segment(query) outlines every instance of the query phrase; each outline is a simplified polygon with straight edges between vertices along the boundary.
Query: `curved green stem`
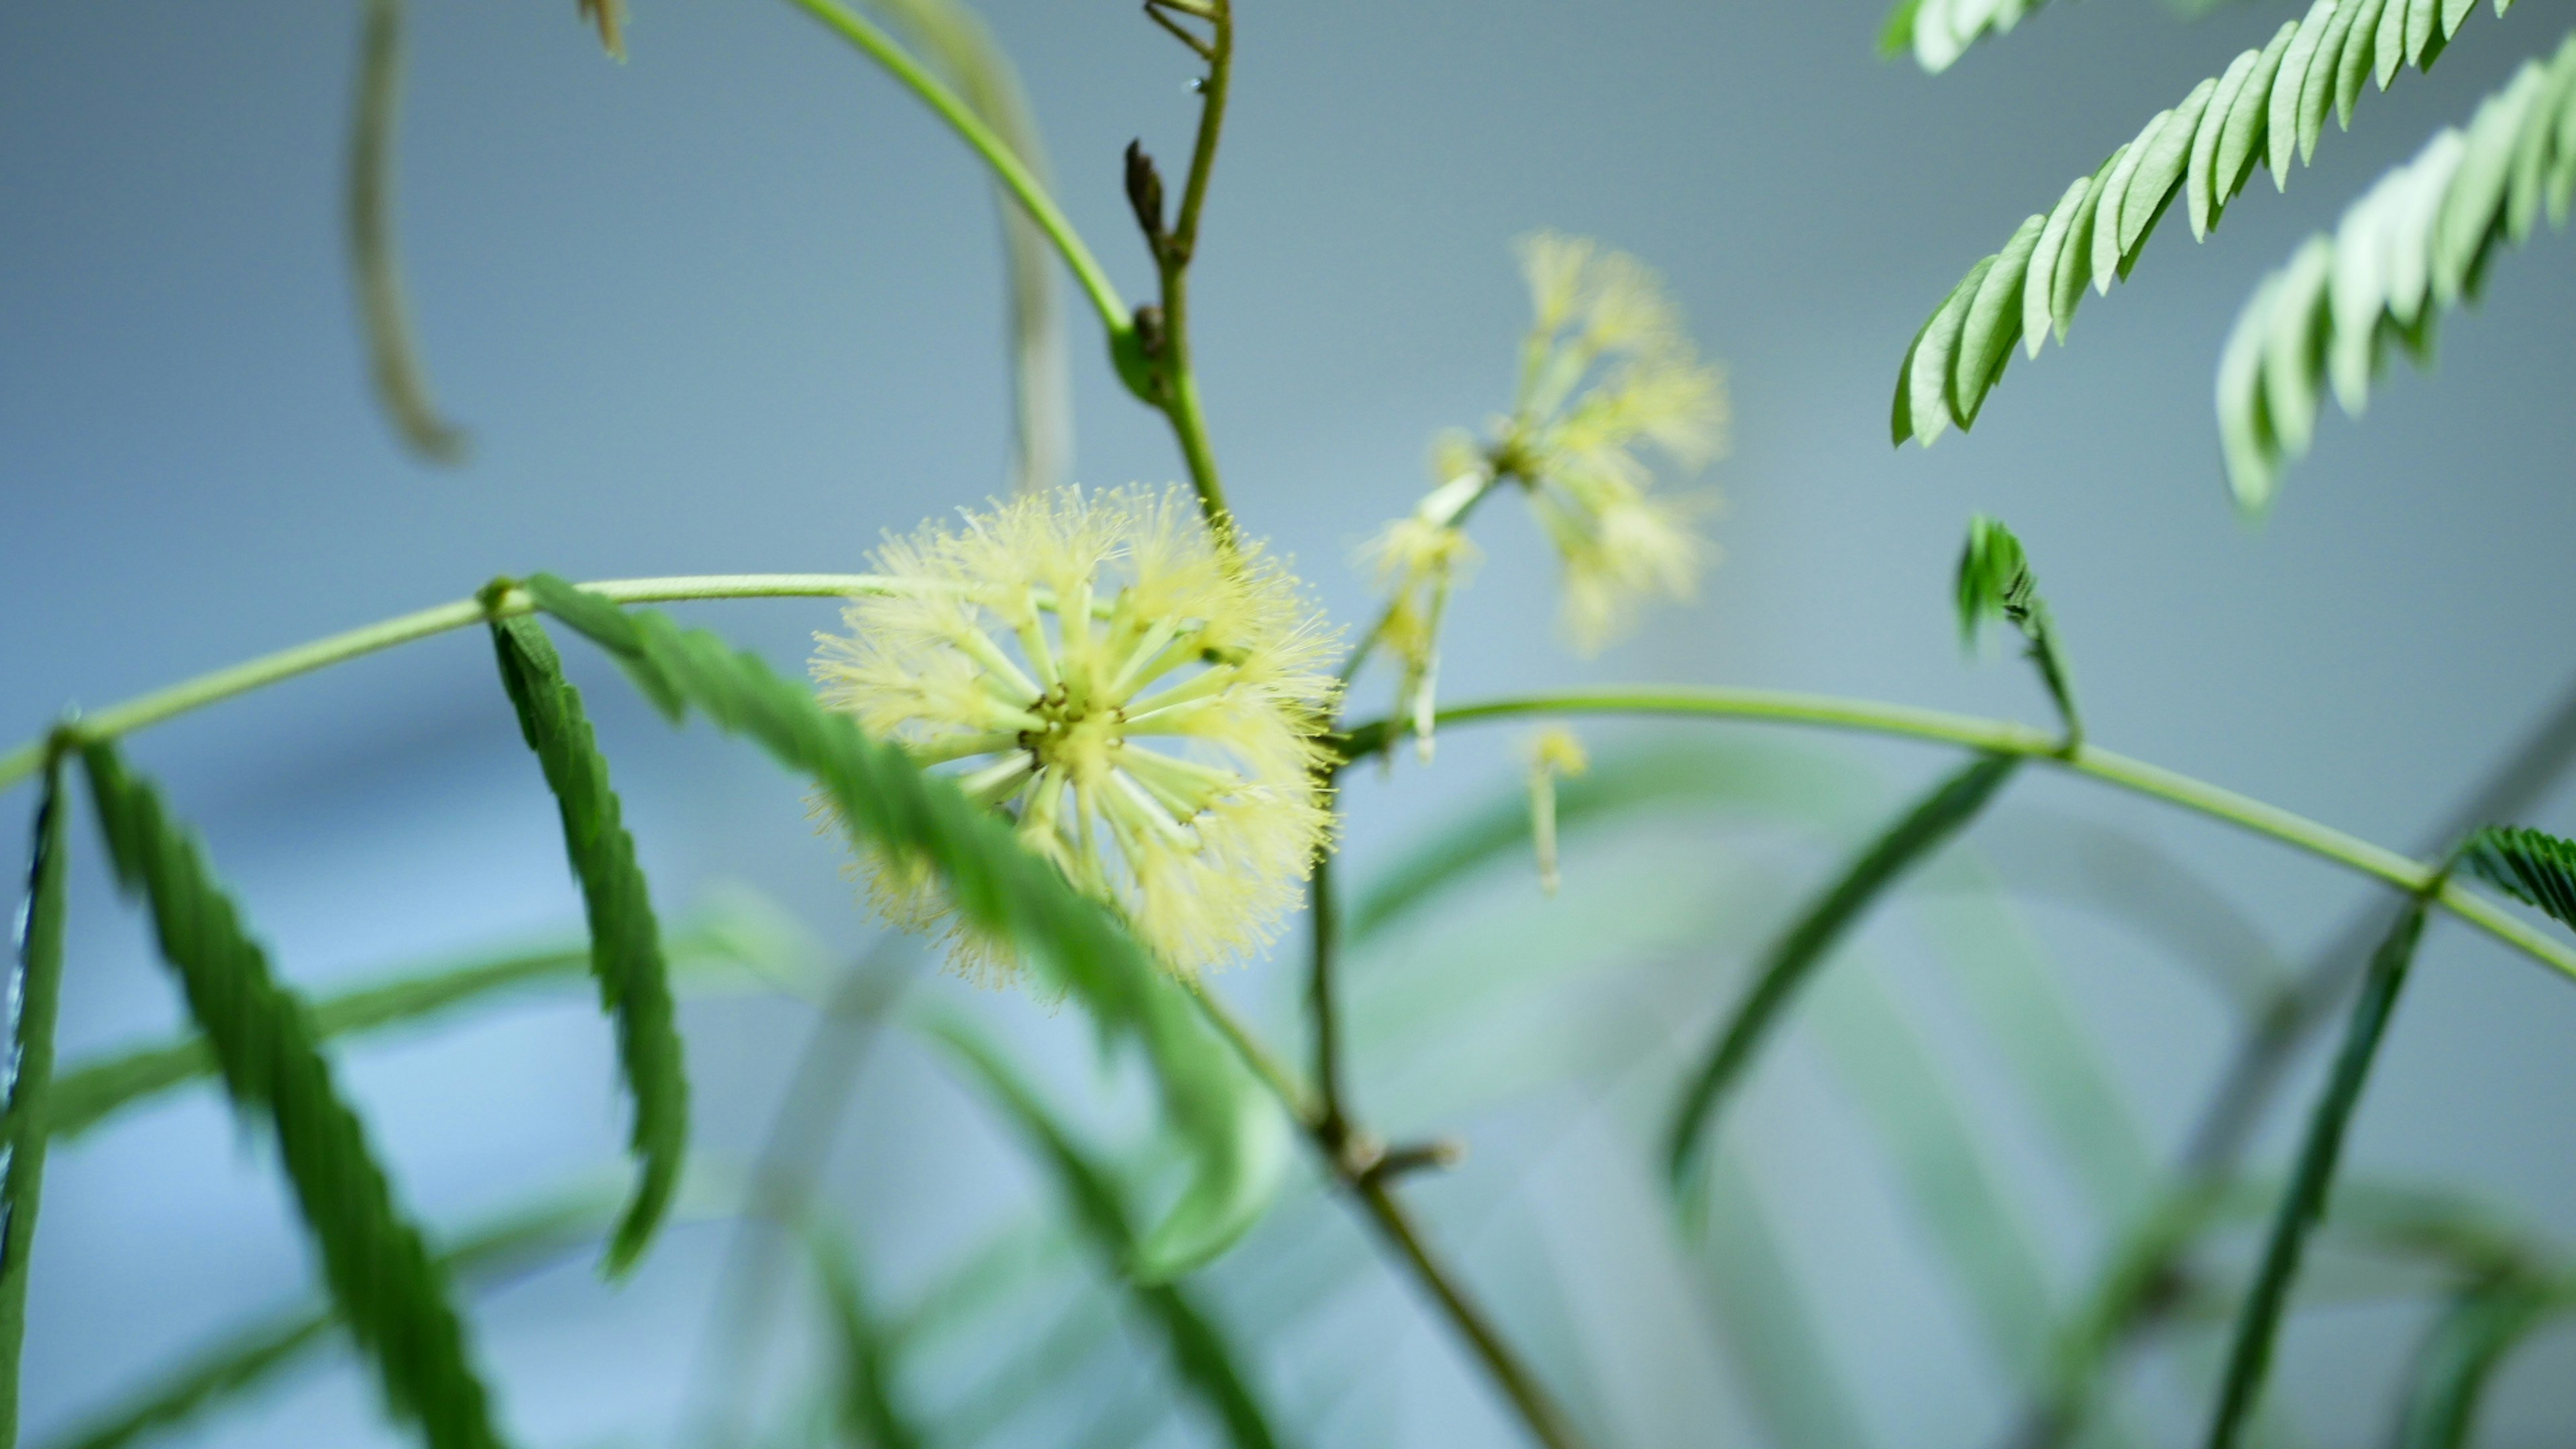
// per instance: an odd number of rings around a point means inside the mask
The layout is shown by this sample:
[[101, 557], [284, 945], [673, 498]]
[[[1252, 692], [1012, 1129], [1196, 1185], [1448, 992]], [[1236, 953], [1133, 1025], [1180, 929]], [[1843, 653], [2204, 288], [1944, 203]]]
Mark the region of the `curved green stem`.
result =
[[789, 0], [883, 66], [939, 115], [989, 166], [1061, 254], [1097, 310], [1112, 339], [1113, 350], [1133, 332], [1133, 317], [1106, 273], [1040, 182], [999, 134], [878, 26], [834, 0]]
[[[480, 598], [455, 601], [340, 633], [212, 672], [78, 718], [70, 728], [74, 745], [108, 739], [328, 666], [449, 631], [532, 612], [534, 604], [526, 592], [513, 585], [488, 602]], [[685, 576], [615, 580], [586, 584], [581, 587], [619, 603], [770, 597], [843, 597], [892, 591], [892, 581], [873, 575], [815, 574]], [[47, 745], [41, 738], [0, 756], [0, 791], [25, 780], [41, 766]]]
[[[1657, 714], [1799, 723], [1937, 741], [1992, 753], [2024, 756], [2131, 790], [2280, 841], [2413, 893], [2432, 891], [2435, 904], [2575, 980], [2576, 949], [2534, 929], [2505, 909], [2439, 876], [2438, 868], [2275, 806], [2170, 770], [2090, 745], [2068, 750], [2063, 739], [2024, 724], [1858, 699], [1753, 689], [1612, 686], [1442, 708], [1436, 721], [1444, 726], [1498, 718], [1571, 713]], [[1387, 748], [1396, 731], [1394, 722], [1381, 720], [1358, 727], [1342, 737], [1345, 761], [1363, 759]]]

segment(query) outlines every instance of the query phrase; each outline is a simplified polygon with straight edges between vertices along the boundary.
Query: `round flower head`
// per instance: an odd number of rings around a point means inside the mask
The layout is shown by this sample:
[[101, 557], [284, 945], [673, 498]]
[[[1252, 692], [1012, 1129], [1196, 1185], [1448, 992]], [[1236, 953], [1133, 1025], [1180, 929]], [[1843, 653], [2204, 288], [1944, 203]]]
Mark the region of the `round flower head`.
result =
[[[1069, 488], [1021, 497], [947, 529], [933, 524], [877, 550], [874, 569], [910, 587], [846, 607], [847, 636], [820, 635], [813, 670], [824, 700], [927, 764], [949, 765], [968, 796], [1013, 818], [1020, 842], [1055, 863], [1075, 886], [1118, 908], [1136, 935], [1174, 971], [1189, 974], [1268, 944], [1327, 834], [1320, 740], [1336, 685], [1326, 672], [1336, 643], [1289, 573], [1248, 544], [1220, 545], [1186, 493]], [[898, 926], [942, 932], [961, 967], [994, 976], [1017, 967], [1011, 947], [965, 926], [928, 865], [868, 855], [872, 900]]]

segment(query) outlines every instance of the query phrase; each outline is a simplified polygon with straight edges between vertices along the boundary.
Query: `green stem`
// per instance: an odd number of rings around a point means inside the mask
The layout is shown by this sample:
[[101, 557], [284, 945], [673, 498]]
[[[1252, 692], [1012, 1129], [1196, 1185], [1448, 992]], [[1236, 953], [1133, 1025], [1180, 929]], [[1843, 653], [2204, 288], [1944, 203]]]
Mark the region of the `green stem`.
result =
[[[1453, 706], [1437, 712], [1442, 725], [1543, 714], [1590, 713], [1677, 715], [1799, 723], [1932, 740], [1992, 753], [2022, 756], [2116, 785], [2275, 839], [2413, 893], [2435, 892], [2431, 898], [2444, 909], [2575, 980], [2576, 948], [2543, 934], [2495, 904], [2441, 877], [2437, 868], [2268, 803], [2089, 744], [2068, 751], [2063, 740], [2024, 724], [1858, 699], [1753, 689], [1665, 687], [1609, 687]], [[1398, 731], [1397, 722], [1381, 720], [1358, 727], [1342, 737], [1345, 761], [1356, 761], [1386, 749]]]
[[1115, 345], [1133, 331], [1133, 317], [1105, 272], [1044, 187], [1003, 138], [952, 91], [875, 24], [833, 0], [789, 0], [882, 65], [940, 116], [989, 166], [1059, 251], [1096, 308]]
[[[479, 598], [459, 600], [320, 639], [199, 676], [80, 718], [70, 726], [72, 747], [112, 738], [319, 669], [445, 632], [530, 613], [534, 603], [525, 591], [511, 586], [488, 603]], [[812, 574], [667, 576], [583, 584], [583, 588], [619, 603], [767, 597], [843, 597], [892, 591], [892, 581], [873, 575]], [[6, 790], [33, 774], [42, 765], [47, 745], [41, 738], [0, 756], [0, 790]]]
[[1159, 386], [1146, 395], [1169, 419], [1208, 523], [1220, 534], [1231, 533], [1232, 521], [1202, 413], [1189, 344], [1188, 271], [1195, 251], [1201, 217], [1223, 123], [1229, 89], [1233, 38], [1229, 0], [1213, 0], [1204, 16], [1211, 26], [1207, 73], [1200, 83], [1203, 104], [1189, 171], [1175, 225], [1169, 234], [1151, 239], [1160, 281], [1162, 323], [1158, 354], [1148, 360]]

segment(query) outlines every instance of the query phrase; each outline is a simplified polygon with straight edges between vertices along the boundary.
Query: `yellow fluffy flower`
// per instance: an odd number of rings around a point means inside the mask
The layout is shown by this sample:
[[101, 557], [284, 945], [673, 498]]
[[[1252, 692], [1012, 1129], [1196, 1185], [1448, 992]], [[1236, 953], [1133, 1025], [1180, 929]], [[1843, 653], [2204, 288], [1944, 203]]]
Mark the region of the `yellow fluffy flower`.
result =
[[1519, 248], [1535, 311], [1512, 414], [1498, 422], [1485, 464], [1492, 478], [1519, 480], [1560, 555], [1565, 582], [1564, 622], [1577, 647], [1590, 653], [1628, 629], [1645, 597], [1688, 598], [1712, 551], [1693, 524], [1709, 505], [1705, 496], [1657, 494], [1655, 470], [1640, 453], [1650, 445], [1681, 471], [1696, 470], [1722, 448], [1727, 411], [1722, 377], [1699, 361], [1659, 276], [1637, 260], [1584, 241], [1541, 232]]
[[[1220, 545], [1186, 493], [1066, 488], [1003, 502], [953, 528], [929, 525], [876, 551], [875, 570], [912, 587], [847, 605], [847, 636], [819, 635], [813, 671], [824, 700], [928, 764], [951, 765], [968, 795], [1014, 819], [1021, 842], [1054, 862], [1077, 887], [1118, 908], [1137, 936], [1177, 973], [1191, 974], [1269, 943], [1328, 833], [1321, 737], [1337, 687], [1327, 672], [1337, 644], [1290, 574], [1251, 544]], [[873, 902], [896, 925], [944, 934], [961, 968], [992, 977], [1016, 969], [1009, 946], [966, 928], [926, 864], [868, 858]]]

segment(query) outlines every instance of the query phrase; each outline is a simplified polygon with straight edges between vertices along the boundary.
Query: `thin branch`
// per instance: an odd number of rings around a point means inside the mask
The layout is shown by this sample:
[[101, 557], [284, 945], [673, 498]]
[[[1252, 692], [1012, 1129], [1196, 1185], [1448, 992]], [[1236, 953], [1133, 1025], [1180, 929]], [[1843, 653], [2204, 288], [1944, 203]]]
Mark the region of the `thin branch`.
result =
[[1116, 346], [1133, 333], [1134, 319], [1105, 272], [1044, 187], [1004, 139], [968, 105], [876, 25], [834, 0], [789, 0], [882, 65], [912, 91], [977, 152], [1057, 248], [1089, 296]]
[[[1609, 687], [1463, 705], [1439, 710], [1436, 721], [1444, 725], [1546, 714], [1596, 713], [1664, 715], [1802, 723], [1943, 742], [1992, 753], [2020, 755], [2133, 791], [2277, 840], [2413, 893], [2436, 889], [2440, 907], [2576, 981], [2576, 948], [2541, 932], [2513, 913], [2449, 880], [2438, 880], [2436, 868], [2279, 807], [2091, 744], [2068, 753], [2061, 739], [2027, 725], [1871, 701], [1768, 690], [1670, 687]], [[1381, 719], [1348, 731], [1340, 741], [1346, 763], [1386, 750], [1397, 733], [1396, 722]]]
[[1338, 919], [1332, 886], [1332, 858], [1329, 851], [1321, 851], [1315, 863], [1311, 882], [1310, 921], [1312, 944], [1309, 989], [1309, 1008], [1313, 1025], [1317, 1111], [1310, 1129], [1338, 1164], [1346, 1154], [1350, 1131], [1341, 1084], [1340, 1036], [1334, 966], [1338, 952]]
[[1216, 52], [1211, 44], [1185, 28], [1159, 8], [1155, 0], [1146, 0], [1143, 10], [1152, 21], [1186, 45], [1203, 60], [1213, 62]]

